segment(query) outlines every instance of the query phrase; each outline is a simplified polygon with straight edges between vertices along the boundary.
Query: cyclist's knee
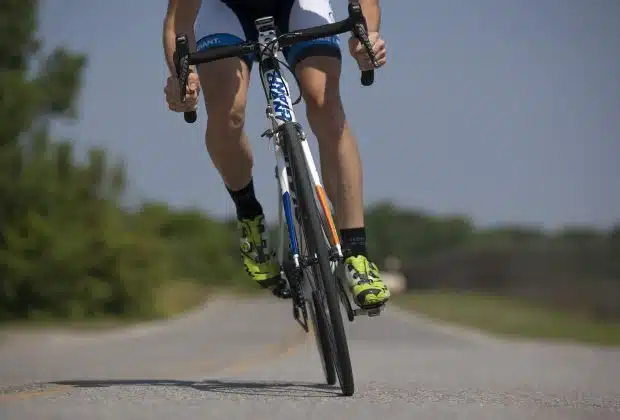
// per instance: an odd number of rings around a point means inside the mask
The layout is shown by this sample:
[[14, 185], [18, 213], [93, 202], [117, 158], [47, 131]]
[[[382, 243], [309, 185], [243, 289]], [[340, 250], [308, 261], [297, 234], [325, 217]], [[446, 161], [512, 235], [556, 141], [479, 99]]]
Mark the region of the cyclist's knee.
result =
[[320, 56], [312, 56], [301, 61], [297, 64], [296, 71], [299, 78], [304, 99], [306, 104], [307, 116], [310, 124], [315, 125], [320, 124], [323, 130], [327, 130], [332, 131], [341, 129], [344, 121], [344, 115], [339, 87], [341, 63], [339, 59], [334, 57]]
[[243, 128], [245, 121], [245, 111], [247, 100], [247, 94], [249, 82], [249, 72], [246, 64], [239, 59], [233, 58], [205, 64], [200, 66], [199, 73], [208, 120], [207, 124], [209, 131], [214, 131], [218, 133], [229, 133], [240, 132]]
[[207, 108], [208, 121], [207, 125], [208, 131], [216, 132], [220, 134], [231, 134], [240, 133], [243, 129], [245, 122], [245, 102], [236, 102], [229, 105], [219, 104]]

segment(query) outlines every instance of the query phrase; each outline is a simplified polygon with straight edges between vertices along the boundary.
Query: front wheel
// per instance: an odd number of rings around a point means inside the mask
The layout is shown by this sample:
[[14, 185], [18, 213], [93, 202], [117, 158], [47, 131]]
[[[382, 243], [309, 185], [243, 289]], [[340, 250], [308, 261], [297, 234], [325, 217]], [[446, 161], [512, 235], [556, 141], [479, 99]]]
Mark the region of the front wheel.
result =
[[334, 367], [334, 359], [332, 353], [330, 344], [329, 331], [327, 324], [326, 313], [321, 310], [322, 306], [318, 299], [320, 299], [317, 292], [313, 291], [310, 305], [310, 313], [316, 329], [315, 333], [317, 346], [321, 360], [327, 385], [334, 385], [336, 382], [336, 373]]
[[312, 282], [313, 286], [313, 293], [317, 294], [316, 305], [315, 309], [325, 315], [326, 323], [326, 335], [329, 340], [341, 389], [344, 395], [351, 396], [354, 392], [354, 381], [347, 340], [340, 309], [340, 299], [335, 277], [331, 270], [330, 261], [327, 247], [324, 240], [324, 232], [320, 214], [314, 195], [314, 185], [311, 178], [302, 147], [302, 142], [307, 140], [302, 139], [294, 123], [286, 122], [281, 126], [283, 138], [283, 145], [290, 162], [293, 178], [293, 183], [298, 201], [302, 228], [307, 245], [307, 257], [315, 254], [318, 260], [312, 271], [315, 275], [316, 281]]

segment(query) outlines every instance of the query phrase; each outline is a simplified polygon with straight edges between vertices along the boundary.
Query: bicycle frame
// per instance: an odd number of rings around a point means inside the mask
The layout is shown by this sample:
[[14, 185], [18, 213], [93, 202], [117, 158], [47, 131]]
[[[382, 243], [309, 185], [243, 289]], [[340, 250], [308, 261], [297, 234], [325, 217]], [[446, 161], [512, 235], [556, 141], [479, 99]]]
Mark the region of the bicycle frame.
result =
[[[290, 169], [289, 164], [279, 142], [278, 128], [286, 122], [297, 123], [287, 81], [280, 71], [280, 64], [276, 58], [280, 51], [273, 17], [269, 16], [255, 20], [255, 24], [258, 31], [258, 41], [261, 52], [260, 57], [260, 76], [267, 91], [266, 96], [267, 104], [266, 113], [273, 129], [268, 131], [274, 142], [276, 162], [276, 177], [278, 181], [279, 197], [283, 203], [279, 206], [278, 223], [278, 241], [277, 258], [282, 268], [286, 258], [287, 251], [291, 252], [295, 269], [303, 268], [300, 262], [300, 254], [299, 239], [295, 225], [295, 200], [294, 193], [291, 189]], [[308, 143], [304, 133], [300, 130], [302, 149], [314, 186], [314, 195], [328, 232], [324, 232], [326, 240], [330, 247], [330, 255], [334, 264], [343, 257], [340, 241], [331, 212], [326, 194], [322, 184]], [[288, 233], [289, 251], [285, 247], [286, 241], [284, 236]], [[285, 272], [281, 270], [282, 277], [290, 284]]]

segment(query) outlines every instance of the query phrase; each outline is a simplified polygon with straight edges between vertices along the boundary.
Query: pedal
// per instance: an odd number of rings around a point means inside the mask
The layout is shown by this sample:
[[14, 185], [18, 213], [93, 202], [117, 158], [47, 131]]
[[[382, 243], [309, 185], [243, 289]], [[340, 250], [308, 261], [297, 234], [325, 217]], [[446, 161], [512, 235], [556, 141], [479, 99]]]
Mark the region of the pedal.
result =
[[358, 308], [353, 310], [355, 316], [364, 315], [371, 317], [379, 316], [384, 309], [385, 304], [375, 308], [370, 308], [366, 309]]
[[292, 295], [288, 289], [282, 290], [277, 289], [273, 289], [272, 292], [273, 295], [281, 299], [291, 299], [292, 297]]
[[292, 298], [292, 293], [285, 281], [281, 280], [279, 283], [272, 287], [271, 291], [273, 295], [281, 299], [288, 299]]

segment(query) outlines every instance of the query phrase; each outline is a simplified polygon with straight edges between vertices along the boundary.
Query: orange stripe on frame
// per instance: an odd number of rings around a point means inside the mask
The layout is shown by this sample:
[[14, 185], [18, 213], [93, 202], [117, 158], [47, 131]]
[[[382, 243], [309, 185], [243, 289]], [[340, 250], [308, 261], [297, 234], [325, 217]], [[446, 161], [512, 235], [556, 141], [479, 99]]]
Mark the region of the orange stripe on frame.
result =
[[316, 185], [315, 187], [319, 201], [326, 219], [331, 236], [331, 245], [334, 246], [340, 244], [339, 238], [337, 232], [327, 200], [327, 197], [325, 192], [321, 185]]

